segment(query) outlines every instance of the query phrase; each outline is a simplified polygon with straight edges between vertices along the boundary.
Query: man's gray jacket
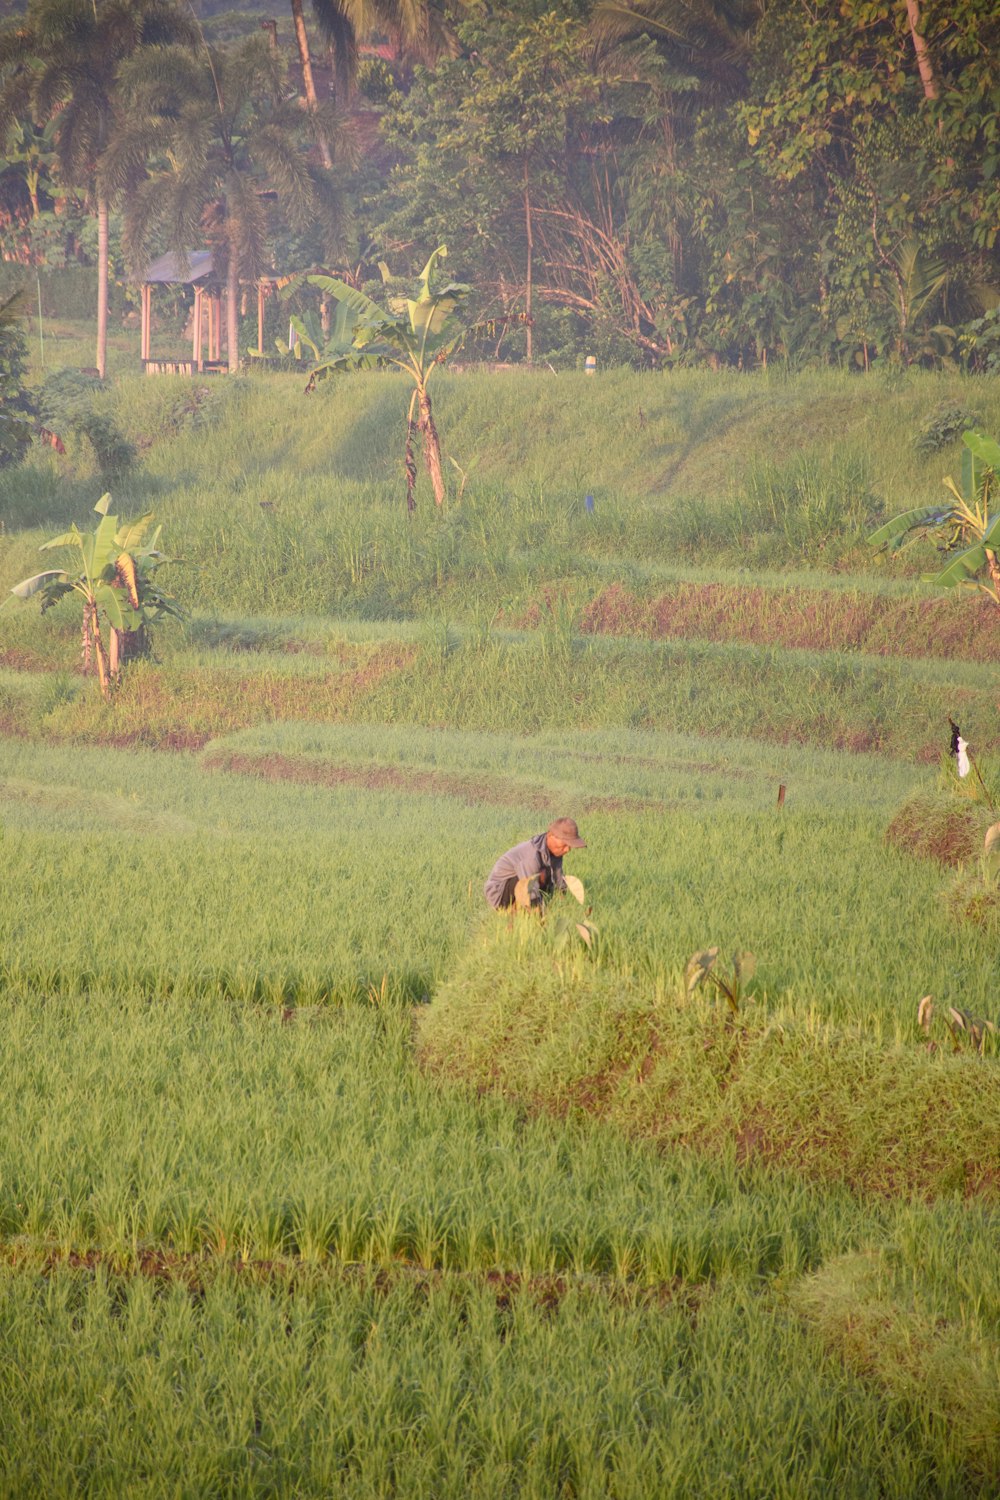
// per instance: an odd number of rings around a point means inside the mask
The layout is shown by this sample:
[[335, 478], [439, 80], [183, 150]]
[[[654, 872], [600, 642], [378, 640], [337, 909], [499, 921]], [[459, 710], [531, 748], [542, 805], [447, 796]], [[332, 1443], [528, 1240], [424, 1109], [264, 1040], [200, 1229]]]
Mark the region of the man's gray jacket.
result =
[[562, 869], [562, 857], [553, 856], [547, 845], [547, 833], [543, 832], [515, 846], [499, 857], [484, 885], [486, 900], [497, 909], [511, 904], [514, 883], [519, 879], [531, 877], [546, 872], [549, 878], [545, 883], [550, 890], [554, 889], [563, 891], [567, 889]]

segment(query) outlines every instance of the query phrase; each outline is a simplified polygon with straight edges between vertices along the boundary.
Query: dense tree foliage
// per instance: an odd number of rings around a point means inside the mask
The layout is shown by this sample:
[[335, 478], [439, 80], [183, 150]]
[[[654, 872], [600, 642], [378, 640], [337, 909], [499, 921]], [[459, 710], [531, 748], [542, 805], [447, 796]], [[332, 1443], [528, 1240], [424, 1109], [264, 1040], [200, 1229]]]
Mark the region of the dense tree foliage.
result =
[[[256, 164], [225, 186], [207, 146], [196, 162], [183, 127], [170, 138], [142, 126], [158, 118], [147, 90], [121, 95], [122, 77], [146, 78], [152, 31], [91, 64], [94, 39], [124, 9], [138, 17], [167, 13], [166, 0], [31, 0], [25, 22], [12, 22], [0, 47], [0, 97], [8, 99], [6, 151], [0, 163], [0, 212], [11, 220], [7, 254], [58, 256], [45, 210], [84, 191], [106, 202], [119, 190], [134, 242], [150, 249], [215, 236], [239, 197], [244, 273], [270, 259], [294, 269], [321, 268], [381, 296], [376, 264], [383, 256], [415, 273], [434, 244], [448, 242], [456, 271], [477, 287], [483, 355], [574, 362], [586, 353], [639, 363], [839, 362], [866, 369], [876, 360], [1000, 368], [1000, 15], [993, 0], [862, 0], [815, 7], [798, 0], [507, 0], [499, 6], [439, 0], [294, 0], [277, 28], [246, 0], [243, 38], [212, 54], [203, 36], [175, 54], [173, 120], [228, 111], [209, 86], [212, 74], [245, 72], [250, 33], [268, 79], [249, 119], [233, 124], [233, 160], [257, 137]], [[81, 84], [39, 88], [55, 55], [40, 20], [53, 15], [80, 27], [60, 34], [65, 80], [87, 67], [102, 91], [99, 111]], [[342, 242], [330, 238], [328, 210], [341, 186], [351, 206]], [[343, 141], [353, 132], [362, 146], [351, 180], [345, 179]], [[97, 124], [82, 135], [70, 121], [83, 103]], [[221, 7], [204, 0], [193, 8], [208, 25]], [[196, 212], [192, 182], [207, 170]], [[135, 238], [140, 220], [157, 232]]]
[[[31, 0], [25, 19], [0, 35], [0, 132], [16, 143], [24, 143], [26, 118], [32, 118], [43, 134], [52, 125], [53, 152], [63, 183], [93, 195], [98, 225], [98, 285], [96, 367], [101, 377], [105, 374], [108, 305], [109, 223], [112, 195], [101, 171], [101, 160], [122, 119], [116, 92], [119, 71], [123, 62], [143, 47], [190, 36], [189, 21], [173, 0], [94, 0]], [[37, 208], [37, 179], [32, 208]]]

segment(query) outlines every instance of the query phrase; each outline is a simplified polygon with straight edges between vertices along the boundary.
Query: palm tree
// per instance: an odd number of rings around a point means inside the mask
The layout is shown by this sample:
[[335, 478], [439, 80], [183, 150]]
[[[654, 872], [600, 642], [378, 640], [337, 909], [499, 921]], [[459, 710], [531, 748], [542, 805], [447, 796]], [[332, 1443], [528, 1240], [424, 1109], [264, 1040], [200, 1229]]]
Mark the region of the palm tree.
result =
[[207, 241], [226, 275], [229, 370], [239, 369], [238, 301], [240, 279], [255, 279], [267, 266], [270, 210], [277, 205], [294, 230], [320, 224], [332, 251], [339, 225], [339, 197], [335, 177], [310, 165], [303, 147], [303, 128], [312, 121], [287, 94], [281, 60], [262, 38], [252, 37], [227, 52], [204, 46], [196, 53], [179, 46], [143, 49], [122, 71], [121, 88], [129, 122], [103, 160], [105, 178], [127, 193], [124, 242], [126, 257], [133, 271], [144, 267], [155, 247], [167, 240], [180, 255]]
[[590, 27], [600, 49], [604, 52], [647, 36], [680, 72], [695, 79], [701, 91], [727, 100], [744, 95], [748, 82], [751, 36], [766, 10], [766, 0], [597, 0]]
[[[444, 9], [433, 0], [312, 0], [312, 11], [318, 29], [332, 57], [336, 78], [338, 97], [343, 103], [350, 94], [357, 68], [359, 43], [376, 32], [388, 36], [400, 57], [427, 63], [432, 62], [454, 47], [453, 33]], [[290, 0], [308, 107], [314, 111], [317, 106], [302, 0]]]
[[15, 122], [29, 117], [42, 126], [55, 119], [54, 148], [61, 178], [68, 186], [94, 192], [98, 224], [98, 286], [96, 366], [101, 379], [106, 375], [109, 266], [109, 217], [111, 201], [99, 175], [100, 162], [120, 123], [117, 96], [118, 73], [124, 61], [149, 44], [194, 40], [194, 29], [172, 0], [31, 0], [23, 20], [0, 36], [0, 139], [5, 139]]

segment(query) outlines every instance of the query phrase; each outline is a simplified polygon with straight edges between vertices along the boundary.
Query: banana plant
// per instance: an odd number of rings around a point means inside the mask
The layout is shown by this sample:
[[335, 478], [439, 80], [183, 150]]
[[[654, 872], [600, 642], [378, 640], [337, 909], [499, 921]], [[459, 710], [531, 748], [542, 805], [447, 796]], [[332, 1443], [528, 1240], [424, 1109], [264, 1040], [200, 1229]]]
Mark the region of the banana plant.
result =
[[[349, 284], [323, 274], [309, 274], [304, 280], [329, 296], [337, 306], [330, 339], [311, 372], [307, 389], [311, 391], [322, 378], [362, 367], [389, 366], [405, 371], [414, 387], [409, 404], [404, 458], [408, 510], [414, 510], [416, 486], [415, 440], [418, 434], [437, 505], [443, 504], [445, 493], [439, 436], [436, 428], [428, 385], [433, 374], [463, 342], [469, 329], [454, 314], [472, 287], [458, 282], [438, 283], [438, 263], [447, 256], [447, 246], [441, 245], [433, 252], [422, 271], [414, 297], [391, 297], [388, 311]], [[380, 264], [383, 279], [389, 281], [388, 268]]]
[[963, 586], [982, 591], [1000, 608], [1000, 509], [995, 508], [1000, 483], [1000, 443], [971, 431], [965, 432], [960, 485], [948, 476], [943, 481], [950, 497], [939, 504], [915, 508], [892, 519], [868, 538], [870, 544], [893, 553], [921, 538], [932, 538], [943, 552], [954, 554], [944, 569], [924, 579], [944, 587]]
[[[150, 625], [166, 617], [184, 618], [174, 599], [159, 588], [153, 578], [158, 567], [171, 560], [157, 549], [161, 526], [146, 536], [153, 519], [152, 512], [120, 525], [118, 515], [108, 513], [112, 496], [106, 492], [93, 508], [100, 518], [93, 532], [82, 532], [74, 525], [66, 532], [44, 543], [41, 552], [73, 547], [78, 556], [80, 572], [57, 569], [46, 570], [20, 582], [11, 589], [12, 596], [23, 601], [40, 595], [42, 613], [73, 592], [82, 600], [82, 651], [84, 670], [89, 672], [95, 663], [102, 694], [108, 700], [120, 670], [123, 642], [136, 632], [144, 635]], [[102, 621], [108, 628], [108, 645], [102, 632]]]
[[5, 154], [0, 159], [0, 174], [16, 173], [22, 177], [30, 200], [33, 219], [38, 219], [40, 211], [39, 189], [42, 178], [51, 178], [58, 164], [58, 157], [54, 147], [61, 121], [61, 112], [52, 117], [41, 130], [26, 122], [15, 122], [8, 135]]

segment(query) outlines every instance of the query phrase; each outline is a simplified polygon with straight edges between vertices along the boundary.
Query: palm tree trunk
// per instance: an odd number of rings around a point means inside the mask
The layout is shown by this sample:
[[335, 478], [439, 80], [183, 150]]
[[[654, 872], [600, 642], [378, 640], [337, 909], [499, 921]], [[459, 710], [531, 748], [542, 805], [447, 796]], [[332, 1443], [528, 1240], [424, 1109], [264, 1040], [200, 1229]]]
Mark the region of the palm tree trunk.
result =
[[107, 354], [108, 295], [109, 273], [109, 207], [107, 199], [99, 197], [97, 203], [98, 231], [98, 281], [96, 367], [101, 380], [106, 377]]
[[238, 309], [239, 289], [239, 258], [237, 246], [230, 241], [228, 258], [226, 292], [226, 330], [228, 365], [229, 373], [238, 373], [240, 366]]
[[925, 97], [929, 100], [936, 100], [939, 94], [938, 86], [930, 53], [925, 39], [919, 30], [920, 23], [919, 0], [906, 0], [906, 6], [911, 38]]
[[[303, 76], [303, 85], [309, 113], [315, 117], [318, 109], [318, 103], [313, 76], [308, 38], [305, 26], [302, 5], [302, 0], [290, 0], [291, 9]], [[316, 138], [323, 166], [329, 170], [333, 165], [329, 145], [322, 131], [317, 128]]]
[[525, 219], [526, 243], [526, 281], [525, 304], [526, 328], [526, 362], [530, 365], [533, 361], [533, 341], [532, 318], [533, 294], [533, 229], [531, 200], [530, 196], [527, 159], [524, 163], [524, 189], [523, 196]]

